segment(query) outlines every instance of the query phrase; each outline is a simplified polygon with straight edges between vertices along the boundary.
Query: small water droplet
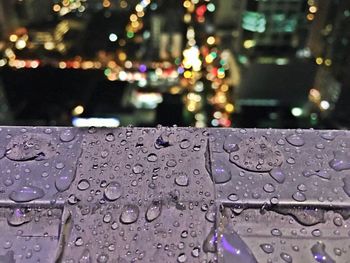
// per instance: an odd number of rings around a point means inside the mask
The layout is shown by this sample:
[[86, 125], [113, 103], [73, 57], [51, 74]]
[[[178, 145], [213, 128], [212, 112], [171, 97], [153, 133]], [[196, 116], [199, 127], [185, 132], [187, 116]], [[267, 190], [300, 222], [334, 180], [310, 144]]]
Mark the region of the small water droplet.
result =
[[282, 236], [282, 233], [279, 229], [275, 228], [271, 230], [271, 234], [274, 236]]
[[115, 140], [115, 137], [113, 133], [108, 133], [107, 135], [106, 133], [105, 139], [106, 141], [111, 142]]
[[267, 243], [263, 243], [265, 244], [261, 244], [260, 246], [263, 251], [268, 254], [270, 254], [274, 252], [274, 248], [271, 244]]
[[189, 178], [187, 174], [188, 173], [181, 173], [177, 174], [177, 175], [174, 180], [177, 185], [182, 186], [188, 186], [189, 184]]
[[293, 260], [292, 256], [287, 253], [283, 252], [280, 254], [281, 259], [288, 263], [292, 263], [293, 261]]
[[269, 183], [268, 183], [264, 185], [263, 188], [265, 192], [270, 193], [274, 192], [275, 190], [275, 189], [274, 185], [273, 185]]
[[150, 162], [156, 162], [158, 158], [156, 154], [152, 153], [147, 156], [147, 160]]
[[78, 190], [83, 191], [87, 190], [90, 186], [90, 184], [88, 180], [84, 179], [80, 180], [77, 186]]

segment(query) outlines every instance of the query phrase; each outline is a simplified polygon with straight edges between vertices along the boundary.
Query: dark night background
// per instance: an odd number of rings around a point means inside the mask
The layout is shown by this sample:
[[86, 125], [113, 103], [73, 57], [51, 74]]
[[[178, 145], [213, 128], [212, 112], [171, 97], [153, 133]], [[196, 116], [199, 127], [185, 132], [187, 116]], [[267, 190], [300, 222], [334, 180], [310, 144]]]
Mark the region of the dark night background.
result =
[[205, 127], [253, 127], [345, 129], [350, 127], [350, 59], [350, 1], [340, 0], [162, 0], [0, 0], [0, 125], [119, 126], [133, 125], [140, 126], [171, 125]]

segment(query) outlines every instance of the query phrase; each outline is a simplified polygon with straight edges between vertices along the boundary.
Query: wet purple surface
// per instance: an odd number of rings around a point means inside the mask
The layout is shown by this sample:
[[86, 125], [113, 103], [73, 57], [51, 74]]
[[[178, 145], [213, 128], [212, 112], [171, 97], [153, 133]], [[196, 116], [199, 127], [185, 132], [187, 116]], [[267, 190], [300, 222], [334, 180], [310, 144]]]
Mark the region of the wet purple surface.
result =
[[202, 262], [350, 262], [350, 176], [350, 133], [346, 131], [224, 129], [169, 128], [163, 127], [152, 128], [84, 129], [70, 128], [0, 127], [0, 213], [1, 234], [0, 262], [67, 262]]

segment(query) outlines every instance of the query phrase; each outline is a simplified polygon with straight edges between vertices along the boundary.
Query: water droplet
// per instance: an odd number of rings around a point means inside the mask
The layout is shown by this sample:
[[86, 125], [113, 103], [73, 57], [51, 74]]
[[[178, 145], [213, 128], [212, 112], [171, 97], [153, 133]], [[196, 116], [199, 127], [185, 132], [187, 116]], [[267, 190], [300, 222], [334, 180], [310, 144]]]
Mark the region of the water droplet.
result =
[[152, 153], [147, 156], [147, 160], [150, 162], [156, 162], [158, 158], [156, 154]]
[[283, 251], [280, 255], [281, 259], [288, 263], [292, 263], [293, 261], [293, 260], [292, 256], [284, 252]]
[[117, 182], [110, 182], [106, 188], [105, 187], [104, 194], [105, 198], [110, 201], [114, 201], [121, 197], [123, 193], [123, 191], [121, 185]]
[[83, 191], [87, 190], [90, 186], [90, 182], [88, 180], [84, 179], [80, 180], [77, 186], [78, 190]]
[[280, 166], [284, 160], [284, 158], [280, 150], [269, 142], [266, 137], [263, 136], [258, 138], [252, 137], [243, 141], [239, 143], [239, 150], [230, 154], [229, 160], [238, 166], [246, 170], [257, 172], [267, 172], [271, 170], [275, 167]]
[[211, 166], [212, 172], [212, 177], [213, 181], [217, 184], [220, 184], [228, 182], [231, 178], [231, 175], [230, 170], [224, 162], [220, 160], [214, 160], [212, 163], [212, 168]]
[[73, 175], [69, 174], [62, 174], [57, 177], [56, 177], [55, 181], [55, 185], [56, 189], [60, 192], [66, 191], [70, 186], [74, 178], [73, 179]]
[[177, 185], [182, 186], [188, 186], [189, 184], [189, 178], [187, 174], [188, 173], [181, 173], [177, 174], [177, 175], [174, 180]]
[[43, 197], [45, 194], [43, 190], [41, 188], [33, 186], [23, 186], [11, 192], [10, 196], [8, 197], [12, 200], [16, 202], [27, 202], [35, 200]]
[[220, 257], [222, 257], [224, 262], [247, 263], [257, 263], [257, 261], [247, 245], [240, 237], [236, 232], [231, 229], [230, 228], [231, 232], [226, 230], [222, 235], [221, 234], [218, 243], [219, 241], [218, 247], [219, 245]]
[[305, 143], [304, 139], [298, 135], [294, 134], [293, 135], [287, 136], [286, 139], [287, 142], [294, 146], [299, 147], [303, 146]]
[[234, 152], [239, 150], [239, 148], [238, 144], [243, 140], [237, 136], [233, 134], [230, 134], [226, 136], [223, 146], [224, 150], [229, 153]]
[[113, 133], [108, 133], [107, 135], [106, 133], [105, 139], [106, 141], [111, 142], [115, 140], [115, 137]]
[[274, 192], [275, 190], [275, 189], [274, 185], [273, 185], [269, 183], [268, 183], [264, 185], [263, 188], [265, 192], [270, 193]]
[[299, 184], [297, 187], [298, 190], [304, 192], [308, 189], [307, 188], [305, 184]]
[[60, 162], [56, 164], [55, 167], [60, 170], [61, 168], [62, 170], [65, 166], [64, 163]]
[[203, 244], [203, 251], [206, 253], [215, 253], [217, 250], [217, 233], [215, 229], [216, 228], [212, 228], [208, 235], [204, 241]]
[[320, 137], [324, 139], [329, 141], [333, 141], [334, 140], [336, 136], [335, 133], [331, 132], [322, 132], [320, 135]]
[[136, 222], [139, 216], [139, 210], [138, 206], [131, 204], [127, 204], [129, 205], [125, 205], [122, 209], [122, 212], [120, 216], [120, 221], [125, 224], [130, 224]]
[[77, 237], [79, 238], [76, 238], [75, 243], [76, 246], [82, 246], [84, 243], [82, 238], [81, 237]]
[[158, 200], [154, 200], [147, 209], [146, 214], [146, 219], [149, 223], [150, 222], [156, 219], [160, 216], [162, 209], [162, 202]]
[[144, 170], [143, 166], [140, 164], [136, 164], [132, 169], [132, 170], [135, 174], [139, 174], [143, 172]]
[[71, 129], [64, 129], [60, 134], [59, 136], [61, 141], [64, 142], [68, 142], [72, 141], [75, 137], [76, 135], [75, 131], [74, 131]]
[[265, 244], [261, 244], [260, 246], [263, 251], [268, 254], [270, 254], [274, 252], [274, 248], [271, 244], [267, 243], [263, 243]]
[[178, 164], [177, 163], [175, 159], [171, 159], [167, 161], [166, 164], [168, 167], [174, 167]]
[[98, 263], [104, 263], [108, 262], [109, 258], [109, 256], [107, 254], [103, 253], [102, 253], [98, 255], [97, 260]]
[[286, 177], [286, 175], [280, 167], [276, 167], [272, 169], [269, 173], [271, 177], [279, 183], [283, 183], [285, 181]]
[[306, 201], [306, 196], [301, 192], [298, 191], [296, 192], [292, 195], [293, 199], [299, 202], [303, 202]]
[[191, 142], [187, 139], [185, 139], [181, 141], [180, 144], [180, 148], [182, 149], [186, 149], [190, 147], [191, 146]]
[[329, 163], [330, 167], [335, 170], [337, 171], [341, 171], [350, 169], [350, 157], [348, 153], [346, 152], [339, 151], [335, 151], [334, 154], [334, 159], [332, 159]]
[[238, 201], [239, 200], [239, 196], [237, 194], [233, 193], [229, 195], [228, 198], [230, 201]]
[[315, 229], [310, 233], [315, 237], [320, 237], [322, 234], [321, 230], [319, 229]]
[[191, 253], [192, 256], [196, 258], [199, 257], [200, 252], [200, 248], [198, 247], [194, 247]]
[[6, 148], [6, 157], [11, 160], [18, 161], [36, 160], [38, 161], [50, 158], [56, 153], [55, 145], [50, 141], [52, 140], [50, 136], [42, 134], [37, 134], [25, 133], [27, 134], [20, 135], [13, 138], [9, 143]]
[[335, 261], [327, 254], [325, 250], [326, 248], [325, 244], [321, 242], [317, 242], [316, 244], [312, 246], [311, 251], [312, 254], [314, 258], [317, 262], [326, 263], [335, 263]]
[[275, 228], [271, 230], [271, 234], [274, 236], [282, 236], [282, 233], [279, 229]]
[[343, 221], [341, 217], [337, 216], [335, 217], [334, 217], [333, 221], [334, 225], [339, 227], [343, 225]]
[[31, 221], [33, 218], [33, 213], [31, 209], [21, 208], [15, 208], [13, 212], [7, 219], [8, 224], [12, 226], [19, 226]]
[[289, 164], [295, 164], [295, 158], [294, 157], [290, 157], [285, 161]]
[[184, 253], [180, 253], [182, 254], [179, 254], [177, 258], [177, 262], [182, 263], [186, 262], [187, 258], [187, 257]]

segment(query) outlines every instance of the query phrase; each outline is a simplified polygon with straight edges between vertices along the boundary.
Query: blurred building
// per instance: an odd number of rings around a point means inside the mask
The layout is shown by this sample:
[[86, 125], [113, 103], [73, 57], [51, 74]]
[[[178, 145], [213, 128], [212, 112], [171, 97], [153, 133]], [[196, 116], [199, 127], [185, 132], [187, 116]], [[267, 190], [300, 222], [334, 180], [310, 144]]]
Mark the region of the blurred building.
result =
[[292, 51], [303, 45], [306, 37], [306, 19], [305, 15], [306, 11], [306, 5], [304, 0], [270, 0], [264, 1], [246, 0], [244, 1], [240, 1], [242, 6], [241, 22], [238, 45], [240, 52], [252, 55], [256, 55], [260, 52], [267, 54], [285, 53], [288, 51]]

